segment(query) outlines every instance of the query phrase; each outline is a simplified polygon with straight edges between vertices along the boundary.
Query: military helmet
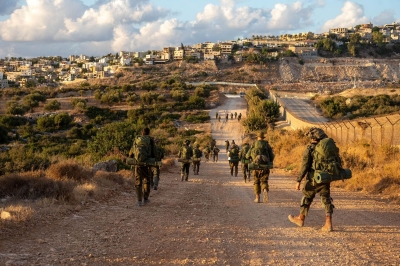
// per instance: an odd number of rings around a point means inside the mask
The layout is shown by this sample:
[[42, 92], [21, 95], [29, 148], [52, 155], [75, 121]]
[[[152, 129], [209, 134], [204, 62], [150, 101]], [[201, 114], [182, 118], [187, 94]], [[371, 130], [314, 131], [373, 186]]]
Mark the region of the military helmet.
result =
[[313, 127], [305, 134], [308, 138], [318, 140], [320, 140], [327, 137], [327, 136], [323, 130], [319, 128]]
[[190, 144], [191, 141], [187, 139], [187, 141], [186, 139], [184, 143], [186, 144]]
[[195, 147], [198, 148], [200, 147], [200, 144], [196, 144]]
[[257, 137], [264, 139], [265, 137], [264, 132], [261, 131], [257, 133]]
[[235, 142], [236, 141], [232, 140], [232, 144], [235, 144]]

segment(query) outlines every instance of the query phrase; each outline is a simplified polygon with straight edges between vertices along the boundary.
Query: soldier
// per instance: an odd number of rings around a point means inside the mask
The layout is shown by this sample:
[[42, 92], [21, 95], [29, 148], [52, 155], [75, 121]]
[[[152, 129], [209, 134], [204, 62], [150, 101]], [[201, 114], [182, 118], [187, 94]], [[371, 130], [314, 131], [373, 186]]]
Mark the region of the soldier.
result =
[[232, 112], [231, 114], [230, 117], [231, 115], [231, 120], [233, 120], [233, 116], [234, 116]]
[[332, 216], [334, 205], [332, 204], [332, 200], [330, 196], [330, 183], [317, 184], [313, 181], [314, 171], [312, 167], [313, 159], [313, 152], [315, 148], [319, 141], [328, 137], [323, 130], [318, 128], [311, 128], [305, 135], [310, 138], [310, 143], [305, 150], [303, 154], [302, 162], [302, 166], [297, 180], [296, 186], [296, 190], [300, 190], [301, 181], [306, 175], [306, 180], [302, 191], [303, 195], [301, 202], [300, 211], [299, 216], [295, 216], [289, 215], [288, 217], [291, 222], [301, 227], [304, 225], [304, 221], [309, 209], [312, 202], [316, 194], [319, 193], [320, 194], [321, 200], [325, 207], [326, 218], [325, 225], [322, 227], [322, 231], [333, 231], [332, 222]]
[[234, 114], [235, 120], [237, 117], [237, 112], [235, 112]]
[[181, 181], [188, 181], [189, 172], [190, 166], [190, 159], [191, 159], [193, 155], [193, 151], [191, 146], [190, 145], [190, 140], [186, 140], [184, 143], [184, 144], [178, 154], [178, 157], [184, 161], [182, 162], [181, 163]]
[[205, 162], [208, 162], [209, 161], [209, 157], [211, 152], [211, 150], [210, 146], [206, 146], [206, 148], [204, 150]]
[[238, 121], [240, 121], [242, 116], [242, 114], [240, 112], [238, 116]]
[[[137, 161], [142, 162], [149, 158], [155, 158], [156, 151], [155, 146], [154, 140], [149, 135], [151, 130], [147, 127], [142, 130], [142, 135], [137, 137], [134, 142], [134, 145], [129, 153], [129, 157], [134, 157]], [[150, 192], [150, 181], [151, 175], [150, 167], [146, 165], [139, 165], [134, 165], [135, 171], [135, 185], [137, 197], [137, 205], [142, 206], [143, 199], [145, 204], [150, 202], [149, 198]]]
[[194, 175], [198, 175], [199, 171], [200, 161], [203, 154], [201, 150], [199, 149], [200, 145], [198, 144], [196, 144], [194, 149], [193, 150], [193, 169]]
[[[152, 186], [155, 191], [156, 189], [157, 191], [159, 182], [160, 174], [160, 165], [158, 164], [156, 165], [151, 167], [152, 175]], [[160, 146], [160, 142], [157, 138], [155, 141], [156, 145], [156, 152], [155, 157], [157, 162], [161, 162], [161, 161], [164, 157], [164, 149]], [[154, 180], [154, 184], [153, 182]]]
[[228, 154], [231, 176], [233, 176], [233, 172], [235, 171], [235, 177], [237, 177], [238, 171], [239, 156], [239, 150], [240, 152], [239, 146], [236, 145], [234, 141], [232, 141], [231, 149], [230, 149]]
[[218, 116], [218, 122], [222, 121], [221, 120], [221, 116]]
[[240, 151], [239, 157], [242, 163], [241, 164], [242, 171], [243, 173], [243, 177], [246, 184], [246, 182], [247, 178], [250, 183], [250, 172], [248, 166], [248, 160], [246, 159], [246, 155], [250, 148], [250, 147], [249, 143], [245, 142], [243, 145], [241, 150]]
[[[252, 159], [253, 162], [259, 162], [264, 161], [262, 163], [273, 162], [274, 158], [274, 154], [271, 147], [268, 142], [264, 140], [265, 137], [263, 132], [259, 132], [257, 135], [257, 139], [249, 150], [246, 155], [246, 159]], [[253, 170], [254, 190], [256, 197], [254, 202], [258, 203], [262, 202], [260, 200], [261, 189], [263, 192], [263, 202], [266, 203], [268, 202], [268, 194], [269, 190], [268, 181], [270, 171], [267, 167], [267, 169]]]
[[220, 150], [219, 147], [218, 149], [216, 145], [215, 145], [212, 150], [213, 158], [213, 162], [217, 162], [218, 160], [218, 154]]
[[226, 152], [230, 151], [229, 150], [230, 145], [229, 140], [226, 140], [225, 142]]
[[216, 112], [216, 119], [218, 119], [219, 115], [218, 116], [218, 112]]
[[229, 116], [227, 112], [225, 117], [226, 121], [227, 123], [228, 121]]

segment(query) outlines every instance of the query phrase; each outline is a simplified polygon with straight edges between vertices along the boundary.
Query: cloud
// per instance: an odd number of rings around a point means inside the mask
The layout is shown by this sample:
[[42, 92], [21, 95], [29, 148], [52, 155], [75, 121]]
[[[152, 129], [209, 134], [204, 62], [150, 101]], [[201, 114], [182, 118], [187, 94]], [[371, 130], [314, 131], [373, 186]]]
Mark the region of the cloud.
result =
[[394, 22], [396, 20], [394, 16], [395, 14], [394, 10], [386, 10], [382, 12], [377, 16], [372, 19], [374, 20], [372, 20], [375, 25], [382, 25]]
[[[98, 0], [91, 6], [85, 6], [81, 0], [27, 0], [27, 4], [13, 12], [8, 20], [0, 23], [0, 38], [7, 47], [14, 47], [10, 51], [17, 56], [21, 54], [36, 55], [43, 52], [48, 53], [55, 51], [55, 47], [60, 47], [59, 54], [66, 56], [76, 50], [75, 54], [86, 53], [93, 55], [99, 55], [122, 50], [135, 51], [142, 51], [150, 49], [160, 49], [165, 46], [177, 46], [181, 43], [190, 44], [207, 41], [220, 41], [255, 35], [279, 34], [284, 31], [291, 30], [300, 30], [304, 27], [312, 24], [310, 17], [315, 8], [323, 4], [325, 0], [313, 0], [314, 4], [307, 6], [298, 1], [290, 4], [278, 4], [270, 8], [254, 8], [246, 6], [239, 6], [236, 0], [220, 0], [220, 5], [207, 4], [202, 11], [198, 13], [193, 21], [181, 21], [176, 18], [164, 19], [169, 15], [174, 15], [171, 11], [155, 6], [148, 0]], [[36, 52], [32, 49], [35, 45], [39, 47]], [[25, 44], [28, 49], [21, 49]], [[0, 53], [4, 53], [5, 48]]]
[[342, 27], [346, 28], [355, 26], [359, 24], [367, 23], [369, 22], [368, 18], [364, 15], [364, 9], [362, 5], [348, 1], [347, 0], [341, 10], [343, 12], [335, 18], [327, 21], [322, 27], [322, 31], [327, 32], [331, 28], [337, 28]]
[[0, 16], [4, 15], [8, 15], [12, 13], [17, 7], [18, 3], [18, 1], [14, 0], [0, 0]]

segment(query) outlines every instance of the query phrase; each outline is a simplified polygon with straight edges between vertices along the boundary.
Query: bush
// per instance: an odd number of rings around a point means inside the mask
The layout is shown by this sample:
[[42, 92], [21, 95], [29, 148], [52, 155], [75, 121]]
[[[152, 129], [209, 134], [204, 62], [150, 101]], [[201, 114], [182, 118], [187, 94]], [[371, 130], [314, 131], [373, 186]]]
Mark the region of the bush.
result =
[[44, 110], [49, 111], [55, 111], [60, 109], [61, 108], [61, 104], [60, 102], [56, 100], [53, 100], [51, 101], [44, 106]]
[[67, 201], [73, 199], [72, 193], [74, 187], [74, 183], [69, 181], [53, 180], [48, 178], [41, 172], [38, 174], [27, 173], [23, 174], [11, 174], [0, 176], [0, 198], [11, 197], [15, 199], [29, 199], [50, 198], [54, 198], [60, 200], [65, 200]]
[[75, 181], [79, 183], [84, 183], [91, 179], [93, 176], [93, 171], [91, 170], [85, 169], [81, 166], [73, 162], [69, 161], [64, 161], [59, 163], [51, 165], [47, 171], [46, 172], [46, 176], [54, 180], [70, 180]]

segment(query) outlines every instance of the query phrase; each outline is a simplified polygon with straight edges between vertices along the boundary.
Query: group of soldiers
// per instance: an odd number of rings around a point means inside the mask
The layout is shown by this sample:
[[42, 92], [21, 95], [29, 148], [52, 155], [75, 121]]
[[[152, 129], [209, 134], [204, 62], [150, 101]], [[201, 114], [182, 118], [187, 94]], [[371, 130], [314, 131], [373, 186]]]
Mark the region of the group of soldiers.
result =
[[[225, 121], [227, 122], [229, 119], [229, 115], [231, 119], [231, 120], [236, 119], [239, 121], [241, 120], [242, 116], [242, 114], [241, 113], [237, 114], [237, 112], [233, 112], [235, 113], [230, 113], [230, 115], [227, 113], [225, 113]], [[216, 120], [217, 118], [220, 123], [222, 115], [217, 112], [216, 115]]]
[[[310, 143], [305, 150], [303, 154], [301, 171], [298, 177], [295, 189], [300, 190], [302, 180], [306, 177], [306, 181], [302, 191], [303, 195], [300, 206], [300, 214], [297, 216], [289, 215], [288, 218], [291, 222], [301, 227], [304, 225], [305, 218], [316, 194], [320, 193], [321, 201], [325, 207], [326, 219], [325, 224], [322, 228], [323, 231], [332, 231], [332, 215], [334, 207], [330, 193], [330, 182], [318, 184], [313, 180], [314, 170], [312, 166], [314, 161], [313, 152], [317, 144], [323, 139], [328, 138], [324, 131], [318, 128], [311, 128], [306, 134], [310, 139]], [[273, 163], [274, 155], [272, 148], [266, 140], [263, 132], [257, 133], [257, 139], [251, 146], [246, 141], [241, 148], [232, 140], [232, 142], [226, 141], [226, 151], [228, 156], [231, 176], [238, 174], [238, 165], [241, 161], [244, 181], [250, 181], [250, 173], [249, 164], [254, 163], [259, 164], [268, 162]], [[204, 154], [207, 162], [211, 153], [212, 154], [214, 163], [218, 161], [218, 156], [219, 150], [214, 139], [202, 152], [199, 144], [195, 144], [193, 149], [190, 144], [190, 140], [186, 140], [178, 155], [182, 159], [187, 160], [181, 162], [181, 181], [188, 181], [190, 165], [192, 163], [194, 175], [199, 175], [200, 159]], [[146, 205], [149, 201], [150, 188], [152, 185], [155, 191], [158, 186], [160, 171], [159, 166], [145, 166], [137, 165], [135, 168], [135, 184], [138, 201], [138, 206], [142, 206], [142, 199]], [[270, 168], [254, 168], [252, 171], [255, 198], [254, 202], [261, 203], [261, 191], [263, 194], [263, 203], [269, 202], [269, 188], [268, 181], [270, 173]], [[151, 156], [161, 161], [164, 152], [156, 145], [156, 141], [149, 136], [150, 130], [146, 127], [141, 134], [150, 138], [150, 148]], [[154, 184], [152, 180], [154, 176]]]

